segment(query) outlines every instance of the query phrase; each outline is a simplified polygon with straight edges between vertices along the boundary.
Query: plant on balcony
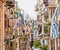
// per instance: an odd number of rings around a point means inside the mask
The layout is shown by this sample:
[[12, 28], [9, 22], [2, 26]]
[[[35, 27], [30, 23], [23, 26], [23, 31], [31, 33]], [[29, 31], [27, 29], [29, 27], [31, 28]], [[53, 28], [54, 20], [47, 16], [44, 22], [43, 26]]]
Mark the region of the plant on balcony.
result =
[[21, 40], [24, 40], [24, 35], [21, 34], [20, 37]]
[[50, 29], [51, 22], [48, 20], [44, 20], [48, 23], [44, 24], [44, 32], [47, 33]]
[[7, 27], [6, 30], [7, 31], [11, 31], [11, 27]]
[[46, 24], [44, 24], [44, 32], [47, 33], [48, 31], [48, 25]]
[[11, 50], [14, 50], [14, 44], [13, 41], [11, 45], [13, 46], [11, 46]]
[[48, 46], [46, 45], [42, 46], [40, 46], [40, 50], [48, 50]]
[[47, 26], [48, 24], [48, 32], [50, 32], [51, 24], [51, 22], [49, 20]]
[[51, 25], [51, 22], [47, 19], [45, 19], [45, 23], [46, 21], [48, 25]]
[[35, 48], [39, 48], [40, 46], [40, 41], [38, 40], [36, 40], [33, 44]]
[[41, 44], [39, 40], [37, 40], [33, 43], [36, 50], [48, 50], [48, 46], [46, 45], [41, 46]]
[[18, 12], [13, 10], [13, 18], [17, 18], [18, 16]]

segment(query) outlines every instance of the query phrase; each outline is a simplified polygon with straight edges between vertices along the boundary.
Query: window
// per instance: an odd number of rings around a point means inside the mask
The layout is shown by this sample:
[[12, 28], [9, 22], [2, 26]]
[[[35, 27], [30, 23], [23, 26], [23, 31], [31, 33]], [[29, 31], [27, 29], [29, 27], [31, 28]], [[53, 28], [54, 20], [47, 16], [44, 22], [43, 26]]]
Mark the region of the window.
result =
[[9, 18], [8, 20], [6, 13], [5, 15], [5, 22], [4, 20], [5, 24], [5, 28], [8, 27], [9, 27]]
[[46, 45], [46, 40], [44, 39], [42, 39], [41, 42], [42, 45]]
[[11, 14], [13, 14], [13, 10], [11, 8]]
[[42, 25], [40, 25], [38, 26], [39, 32], [40, 35], [42, 31]]
[[48, 0], [43, 0], [43, 1], [46, 7], [47, 5], [48, 7]]

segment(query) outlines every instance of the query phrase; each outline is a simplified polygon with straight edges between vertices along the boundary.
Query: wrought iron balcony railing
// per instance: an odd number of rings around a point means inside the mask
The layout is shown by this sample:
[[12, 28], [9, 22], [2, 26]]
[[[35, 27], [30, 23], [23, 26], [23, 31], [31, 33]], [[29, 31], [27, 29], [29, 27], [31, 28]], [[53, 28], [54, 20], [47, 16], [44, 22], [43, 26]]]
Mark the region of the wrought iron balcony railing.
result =
[[14, 1], [12, 0], [7, 0], [6, 3], [6, 5], [4, 6], [8, 7], [9, 10], [11, 8], [14, 7]]

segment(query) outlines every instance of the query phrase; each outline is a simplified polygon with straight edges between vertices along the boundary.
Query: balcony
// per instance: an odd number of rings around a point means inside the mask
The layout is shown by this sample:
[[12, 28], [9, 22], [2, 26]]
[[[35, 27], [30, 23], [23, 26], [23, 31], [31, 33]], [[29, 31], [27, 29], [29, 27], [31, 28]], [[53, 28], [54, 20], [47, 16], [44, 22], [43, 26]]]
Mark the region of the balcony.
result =
[[11, 27], [7, 27], [6, 29], [5, 27], [5, 32], [8, 33], [12, 31], [12, 28]]
[[16, 11], [13, 9], [12, 8], [10, 12], [11, 14], [10, 19], [18, 19], [18, 11]]
[[49, 7], [56, 7], [57, 3], [56, 4], [56, 0], [50, 0], [48, 6]]
[[4, 38], [4, 42], [6, 42], [12, 39], [8, 36]]
[[48, 6], [48, 0], [43, 0], [43, 3], [46, 5], [44, 6]]
[[14, 7], [14, 1], [12, 0], [6, 0], [6, 5], [5, 6], [9, 9], [13, 7]]

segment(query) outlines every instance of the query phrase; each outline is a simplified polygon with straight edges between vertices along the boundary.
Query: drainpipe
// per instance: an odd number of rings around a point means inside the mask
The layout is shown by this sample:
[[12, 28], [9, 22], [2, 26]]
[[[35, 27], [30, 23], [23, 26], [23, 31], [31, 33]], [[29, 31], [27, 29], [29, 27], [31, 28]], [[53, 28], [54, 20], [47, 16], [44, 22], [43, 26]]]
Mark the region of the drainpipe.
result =
[[3, 27], [2, 26], [3, 30], [2, 32], [3, 34], [2, 41], [3, 39], [2, 45], [2, 49], [5, 50], [4, 41], [4, 2], [3, 4], [3, 18], [2, 16], [3, 23], [2, 21]]

